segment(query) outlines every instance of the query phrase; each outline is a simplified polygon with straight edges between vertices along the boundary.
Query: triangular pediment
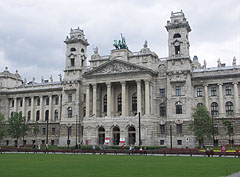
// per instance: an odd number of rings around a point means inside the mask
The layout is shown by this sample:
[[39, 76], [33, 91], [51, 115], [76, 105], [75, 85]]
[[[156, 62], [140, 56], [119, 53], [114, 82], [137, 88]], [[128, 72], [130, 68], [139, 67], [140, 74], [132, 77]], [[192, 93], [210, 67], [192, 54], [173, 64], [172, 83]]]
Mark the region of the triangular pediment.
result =
[[132, 73], [130, 74], [137, 73], [148, 72], [152, 74], [154, 74], [156, 73], [152, 70], [151, 69], [127, 62], [116, 59], [105, 63], [94, 69], [84, 74], [84, 77], [103, 76], [102, 75], [123, 74]]

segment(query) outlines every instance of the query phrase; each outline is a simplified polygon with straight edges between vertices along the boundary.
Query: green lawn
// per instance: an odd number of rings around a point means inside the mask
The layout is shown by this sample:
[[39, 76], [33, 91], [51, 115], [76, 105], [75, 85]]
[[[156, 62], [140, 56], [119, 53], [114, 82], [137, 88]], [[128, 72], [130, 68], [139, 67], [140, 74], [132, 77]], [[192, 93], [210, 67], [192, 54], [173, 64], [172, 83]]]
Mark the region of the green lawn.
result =
[[240, 171], [240, 159], [234, 158], [229, 158], [189, 157], [171, 157], [149, 156], [130, 156], [100, 155], [78, 155], [68, 154], [64, 155], [44, 154], [0, 154], [0, 176], [3, 177], [78, 177], [76, 176], [85, 177], [215, 177], [224, 176]]

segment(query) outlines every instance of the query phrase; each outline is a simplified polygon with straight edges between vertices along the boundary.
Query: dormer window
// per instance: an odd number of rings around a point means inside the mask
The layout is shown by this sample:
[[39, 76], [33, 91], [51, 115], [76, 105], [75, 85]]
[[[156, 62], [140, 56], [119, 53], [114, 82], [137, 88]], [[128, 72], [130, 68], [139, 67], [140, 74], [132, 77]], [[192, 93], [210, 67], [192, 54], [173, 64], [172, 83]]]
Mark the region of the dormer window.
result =
[[174, 34], [173, 38], [181, 38], [181, 35], [179, 33], [175, 33], [177, 34]]
[[75, 48], [71, 48], [70, 51], [72, 52], [77, 50]]

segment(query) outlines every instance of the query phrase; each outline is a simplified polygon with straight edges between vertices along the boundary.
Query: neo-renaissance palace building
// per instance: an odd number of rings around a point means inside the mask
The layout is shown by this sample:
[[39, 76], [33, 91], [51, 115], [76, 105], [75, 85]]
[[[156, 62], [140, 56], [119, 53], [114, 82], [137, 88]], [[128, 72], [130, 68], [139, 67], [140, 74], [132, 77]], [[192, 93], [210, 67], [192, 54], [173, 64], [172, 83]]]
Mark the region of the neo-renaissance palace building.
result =
[[[71, 29], [70, 34], [65, 40], [66, 48], [66, 59], [63, 79], [60, 75], [59, 81], [47, 80], [42, 79], [40, 83], [36, 82], [34, 78], [29, 82], [22, 78], [18, 72], [10, 73], [7, 67], [0, 74], [0, 110], [7, 120], [15, 112], [21, 112], [31, 126], [38, 120], [40, 131], [36, 137], [30, 130], [25, 137], [24, 143], [28, 144], [37, 143], [43, 144], [47, 143], [52, 145], [67, 146], [67, 139], [72, 147], [77, 143], [96, 145], [104, 144], [111, 145], [121, 145], [121, 143], [139, 145], [139, 112], [141, 121], [140, 127], [142, 145], [154, 145], [170, 146], [171, 141], [174, 147], [192, 147], [197, 146], [198, 142], [189, 128], [189, 124], [192, 119], [192, 113], [197, 106], [205, 105], [213, 117], [214, 128], [219, 131], [215, 136], [215, 143], [220, 145], [229, 143], [240, 144], [240, 113], [239, 98], [240, 66], [236, 65], [235, 57], [231, 66], [226, 66], [218, 60], [217, 67], [207, 68], [205, 61], [202, 66], [198, 61], [197, 55], [191, 58], [189, 54], [190, 47], [189, 38], [190, 26], [182, 11], [180, 12], [172, 13], [170, 18], [165, 27], [168, 33], [168, 57], [161, 58], [148, 47], [147, 41], [145, 41], [143, 48], [136, 52], [131, 52], [126, 46], [124, 36], [115, 49], [111, 50], [109, 55], [100, 56], [97, 47], [87, 63], [87, 48], [89, 44], [81, 29]], [[222, 122], [222, 118], [227, 118], [233, 122], [233, 134], [230, 138]], [[0, 144], [5, 145], [14, 145], [17, 140], [7, 137]], [[211, 145], [214, 141], [206, 139], [205, 144]], [[170, 126], [172, 135], [170, 138]]]

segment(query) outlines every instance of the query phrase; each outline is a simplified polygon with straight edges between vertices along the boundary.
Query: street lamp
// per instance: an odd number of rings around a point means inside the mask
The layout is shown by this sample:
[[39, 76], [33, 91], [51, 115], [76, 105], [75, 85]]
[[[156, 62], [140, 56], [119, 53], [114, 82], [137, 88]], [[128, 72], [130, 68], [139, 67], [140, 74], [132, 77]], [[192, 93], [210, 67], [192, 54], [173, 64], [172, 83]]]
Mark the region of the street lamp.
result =
[[46, 134], [46, 144], [48, 144], [48, 128], [49, 120], [47, 116], [46, 119], [46, 127], [47, 125]]
[[140, 116], [140, 112], [138, 113], [139, 115], [139, 146], [141, 146], [141, 125]]
[[213, 109], [211, 113], [212, 117], [212, 135], [213, 141], [212, 139], [213, 143], [213, 148], [215, 145], [214, 141], [215, 143], [214, 133], [214, 113]]
[[68, 133], [68, 137], [67, 142], [68, 148], [69, 150], [70, 141], [69, 137], [70, 135], [70, 131], [71, 127], [69, 126], [67, 127]]

